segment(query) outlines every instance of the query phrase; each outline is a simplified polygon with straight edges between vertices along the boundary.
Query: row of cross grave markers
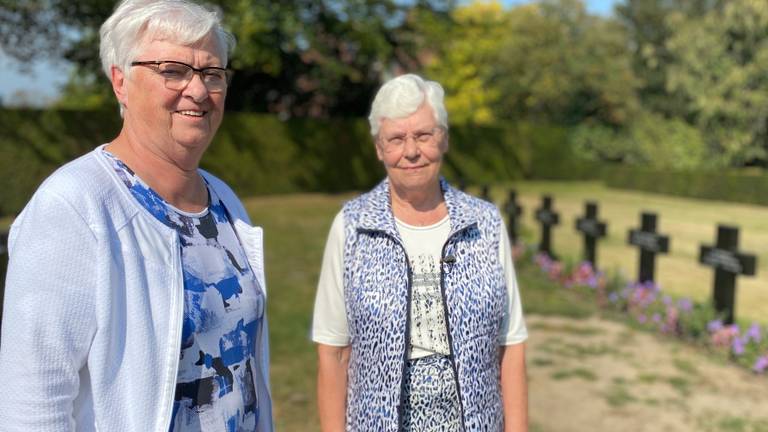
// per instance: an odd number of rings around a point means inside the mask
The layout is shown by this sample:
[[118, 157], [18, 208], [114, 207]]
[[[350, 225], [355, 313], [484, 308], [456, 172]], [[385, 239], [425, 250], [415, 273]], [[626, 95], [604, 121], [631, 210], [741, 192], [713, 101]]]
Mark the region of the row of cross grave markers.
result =
[[[725, 324], [733, 324], [734, 318], [736, 277], [739, 275], [756, 276], [756, 256], [738, 251], [738, 228], [725, 225], [718, 225], [716, 242], [715, 246], [704, 245], [700, 247], [699, 263], [714, 268], [713, 300], [716, 311], [723, 314]], [[638, 281], [654, 283], [655, 279], [655, 265], [656, 255], [670, 253], [670, 237], [657, 232], [657, 214], [649, 212], [642, 212], [639, 229], [629, 229], [626, 243], [639, 249]], [[585, 215], [575, 220], [575, 229], [582, 233], [584, 244], [584, 259], [597, 269], [597, 248], [598, 240], [606, 236], [608, 231], [608, 224], [598, 219], [598, 206], [597, 202], [587, 201], [585, 205]], [[552, 247], [552, 229], [560, 223], [559, 214], [554, 209], [552, 196], [544, 195], [540, 207], [536, 209], [534, 215], [540, 226], [541, 234], [537, 250], [557, 259]], [[522, 207], [518, 204], [516, 192], [511, 190], [503, 209], [508, 221], [508, 230], [510, 241], [515, 245], [519, 240], [518, 227], [523, 211]], [[488, 200], [487, 189], [483, 188], [483, 197]]]

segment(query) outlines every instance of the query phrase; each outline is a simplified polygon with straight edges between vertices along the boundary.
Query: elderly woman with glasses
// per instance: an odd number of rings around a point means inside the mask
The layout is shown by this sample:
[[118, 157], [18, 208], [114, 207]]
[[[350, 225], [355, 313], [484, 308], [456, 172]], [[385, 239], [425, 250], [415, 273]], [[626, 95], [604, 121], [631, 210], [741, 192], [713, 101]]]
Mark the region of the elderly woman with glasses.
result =
[[506, 229], [495, 206], [454, 189], [439, 175], [442, 159], [448, 148], [448, 124], [441, 85], [413, 75], [403, 75], [384, 84], [375, 97], [369, 119], [376, 150], [388, 177], [371, 191], [347, 203], [332, 224], [323, 259], [312, 328], [312, 338], [318, 345], [318, 396], [322, 431], [527, 431], [527, 393], [524, 342], [527, 337]]
[[186, 0], [124, 0], [101, 27], [100, 57], [121, 109], [124, 124], [117, 138], [59, 169], [44, 182], [12, 225], [0, 359], [0, 382], [8, 394], [0, 399], [0, 424], [3, 431], [273, 431], [268, 376], [268, 346], [261, 230], [250, 226], [246, 211], [229, 186], [197, 167], [221, 122], [230, 73], [225, 67], [235, 39], [222, 28], [218, 13]]

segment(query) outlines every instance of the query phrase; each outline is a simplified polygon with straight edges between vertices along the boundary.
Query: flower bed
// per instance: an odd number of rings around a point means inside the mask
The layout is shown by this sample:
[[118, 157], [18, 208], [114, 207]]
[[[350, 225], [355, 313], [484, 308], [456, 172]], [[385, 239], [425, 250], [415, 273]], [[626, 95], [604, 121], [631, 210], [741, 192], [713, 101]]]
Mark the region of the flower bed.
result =
[[609, 277], [604, 273], [593, 268], [589, 262], [573, 264], [555, 260], [543, 253], [537, 253], [521, 245], [516, 245], [512, 254], [518, 259], [530, 259], [548, 279], [566, 289], [578, 291], [593, 299], [601, 309], [624, 317], [634, 326], [701, 345], [714, 354], [733, 361], [759, 374], [765, 373], [768, 368], [768, 329], [757, 323], [740, 323], [725, 325], [710, 304], [697, 303], [688, 298], [674, 298], [663, 293], [661, 287], [655, 283], [626, 282], [617, 275]]

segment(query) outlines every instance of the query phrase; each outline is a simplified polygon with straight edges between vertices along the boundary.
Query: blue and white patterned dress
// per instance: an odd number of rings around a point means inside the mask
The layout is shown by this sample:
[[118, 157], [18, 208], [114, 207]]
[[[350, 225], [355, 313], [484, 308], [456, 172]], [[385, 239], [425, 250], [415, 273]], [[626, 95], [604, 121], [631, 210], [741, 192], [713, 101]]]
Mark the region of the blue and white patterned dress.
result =
[[198, 213], [189, 213], [174, 208], [143, 182], [128, 166], [108, 152], [104, 151], [112, 162], [115, 171], [132, 194], [148, 211], [164, 224], [176, 230], [180, 239], [184, 286], [184, 314], [180, 357], [172, 419], [169, 432], [194, 431], [225, 431], [229, 432], [256, 431], [259, 414], [258, 387], [261, 379], [258, 375], [259, 348], [256, 339], [263, 322], [265, 303], [264, 293], [250, 267], [245, 254], [233, 228], [227, 211], [213, 189], [208, 187], [209, 200], [207, 209]]

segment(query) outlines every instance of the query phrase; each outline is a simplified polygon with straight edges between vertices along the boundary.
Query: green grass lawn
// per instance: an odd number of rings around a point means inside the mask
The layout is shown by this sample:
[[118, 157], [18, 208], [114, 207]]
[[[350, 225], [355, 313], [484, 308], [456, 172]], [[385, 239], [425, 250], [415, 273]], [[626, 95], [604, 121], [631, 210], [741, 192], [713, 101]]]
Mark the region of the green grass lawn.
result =
[[262, 226], [265, 230], [265, 254], [267, 278], [268, 313], [270, 325], [272, 387], [277, 431], [319, 431], [316, 409], [315, 384], [316, 366], [314, 345], [308, 339], [315, 291], [325, 240], [333, 218], [347, 197], [327, 195], [290, 195], [284, 196], [252, 198], [244, 202], [255, 224]]
[[[678, 295], [687, 295], [702, 301], [710, 295], [712, 272], [696, 264], [699, 242], [714, 242], [715, 223], [721, 221], [742, 226], [741, 241], [744, 249], [759, 254], [759, 278], [742, 278], [738, 284], [738, 314], [760, 320], [768, 310], [768, 208], [694, 200], [607, 189], [595, 183], [557, 183], [531, 182], [517, 184], [525, 210], [524, 235], [532, 241], [539, 236], [532, 218], [532, 209], [538, 205], [540, 193], [552, 193], [563, 222], [554, 235], [556, 249], [562, 256], [579, 257], [582, 242], [573, 229], [575, 217], [583, 212], [583, 200], [594, 199], [601, 203], [600, 216], [609, 222], [609, 236], [600, 246], [599, 262], [610, 268], [623, 268], [626, 275], [635, 275], [637, 255], [635, 250], [625, 245], [626, 229], [639, 225], [639, 210], [644, 209], [657, 211], [660, 216], [659, 230], [672, 236], [672, 253], [657, 262], [657, 271], [665, 290]], [[314, 382], [316, 373], [315, 350], [308, 337], [315, 290], [325, 240], [333, 217], [350, 195], [304, 194], [253, 198], [244, 201], [255, 223], [265, 228], [267, 282], [272, 354], [272, 385], [275, 404], [276, 427], [282, 431], [318, 431]], [[546, 281], [532, 265], [520, 265], [518, 271], [525, 312], [583, 317], [595, 313], [594, 306]], [[500, 205], [507, 191], [499, 187], [491, 191]]]
[[[641, 211], [651, 211], [658, 214], [658, 231], [671, 237], [671, 253], [657, 257], [656, 276], [664, 291], [676, 296], [687, 296], [699, 301], [707, 301], [711, 296], [714, 273], [710, 268], [697, 264], [700, 244], [715, 244], [716, 224], [723, 223], [740, 227], [740, 247], [743, 251], [756, 254], [758, 258], [757, 277], [739, 277], [737, 283], [737, 317], [766, 323], [768, 314], [768, 207], [691, 199], [630, 191], [609, 189], [596, 182], [521, 182], [513, 185], [518, 191], [519, 201], [524, 208], [523, 223], [524, 238], [531, 242], [537, 242], [540, 235], [539, 226], [533, 217], [534, 209], [540, 206], [542, 193], [554, 196], [554, 207], [560, 214], [561, 224], [553, 231], [554, 251], [563, 257], [577, 259], [581, 257], [583, 240], [574, 227], [576, 218], [584, 214], [584, 201], [593, 200], [599, 203], [599, 218], [609, 223], [608, 234], [598, 245], [598, 263], [601, 268], [610, 271], [619, 271], [628, 279], [636, 279], [639, 258], [637, 249], [626, 244], [627, 232], [630, 228], [639, 228]], [[497, 187], [492, 189], [492, 196], [499, 206], [505, 202], [508, 188]]]

